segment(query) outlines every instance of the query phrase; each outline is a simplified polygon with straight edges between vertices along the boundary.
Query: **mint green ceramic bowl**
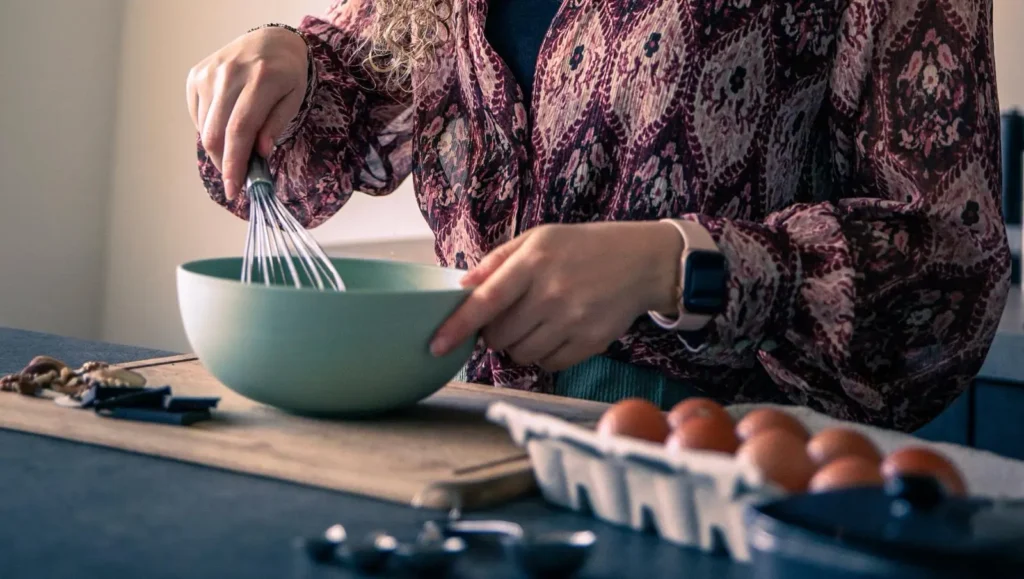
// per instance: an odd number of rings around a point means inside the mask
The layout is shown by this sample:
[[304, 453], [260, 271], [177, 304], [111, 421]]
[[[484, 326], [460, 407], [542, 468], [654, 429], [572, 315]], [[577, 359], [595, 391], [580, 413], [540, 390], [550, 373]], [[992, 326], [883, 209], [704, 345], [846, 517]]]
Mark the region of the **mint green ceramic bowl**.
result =
[[409, 406], [435, 393], [457, 374], [472, 352], [474, 340], [469, 340], [447, 357], [435, 358], [429, 353], [429, 340], [440, 325], [469, 294], [459, 285], [460, 271], [422, 265], [359, 259], [332, 259], [347, 287], [346, 292], [326, 292], [282, 286], [247, 285], [240, 283], [241, 258], [220, 258], [189, 262], [178, 267], [177, 282], [180, 313], [189, 344], [207, 370], [223, 384], [246, 398], [294, 413], [341, 416], [377, 414]]

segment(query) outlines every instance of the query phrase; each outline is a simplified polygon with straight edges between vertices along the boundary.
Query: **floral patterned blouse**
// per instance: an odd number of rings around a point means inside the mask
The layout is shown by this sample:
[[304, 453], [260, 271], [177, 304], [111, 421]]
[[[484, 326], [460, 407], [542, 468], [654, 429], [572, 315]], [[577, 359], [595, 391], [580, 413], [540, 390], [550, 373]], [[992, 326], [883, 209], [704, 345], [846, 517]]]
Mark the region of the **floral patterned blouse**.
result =
[[[729, 259], [728, 308], [698, 336], [681, 336], [641, 319], [605, 353], [607, 357], [658, 370], [723, 402], [770, 401], [805, 405], [839, 418], [911, 431], [935, 417], [970, 384], [988, 352], [1008, 294], [1010, 257], [1000, 203], [999, 113], [993, 55], [990, 0], [565, 0], [541, 48], [530, 112], [512, 75], [484, 37], [487, 0], [455, 0], [451, 34], [434, 69], [416, 73], [412, 91], [390, 90], [361, 65], [373, 0], [340, 0], [322, 17], [308, 17], [301, 25], [314, 71], [305, 102], [270, 161], [286, 204], [306, 226], [315, 227], [339, 211], [354, 192], [387, 195], [411, 174], [421, 212], [436, 235], [436, 255], [441, 266], [471, 267], [491, 249], [537, 224], [675, 217], [701, 221]], [[554, 377], [538, 368], [517, 366], [504, 354], [479, 347], [467, 367], [470, 380], [505, 387], [551, 392]], [[247, 202], [226, 202], [218, 172], [199, 145], [199, 170], [212, 198], [242, 219], [247, 217]]]

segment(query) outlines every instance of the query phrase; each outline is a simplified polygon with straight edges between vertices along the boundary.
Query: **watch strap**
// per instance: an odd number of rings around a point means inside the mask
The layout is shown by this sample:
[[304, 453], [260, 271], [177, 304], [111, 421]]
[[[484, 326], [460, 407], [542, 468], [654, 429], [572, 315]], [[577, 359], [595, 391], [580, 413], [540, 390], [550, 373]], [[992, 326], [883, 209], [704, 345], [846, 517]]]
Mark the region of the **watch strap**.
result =
[[687, 312], [684, 307], [683, 301], [686, 279], [686, 262], [690, 253], [703, 251], [720, 252], [719, 248], [707, 230], [697, 222], [685, 220], [669, 219], [663, 219], [662, 222], [670, 224], [675, 227], [682, 237], [684, 242], [684, 247], [680, 260], [680, 277], [677, 292], [678, 314], [673, 318], [655, 311], [649, 311], [648, 314], [654, 323], [666, 330], [696, 331], [706, 326], [712, 316]]

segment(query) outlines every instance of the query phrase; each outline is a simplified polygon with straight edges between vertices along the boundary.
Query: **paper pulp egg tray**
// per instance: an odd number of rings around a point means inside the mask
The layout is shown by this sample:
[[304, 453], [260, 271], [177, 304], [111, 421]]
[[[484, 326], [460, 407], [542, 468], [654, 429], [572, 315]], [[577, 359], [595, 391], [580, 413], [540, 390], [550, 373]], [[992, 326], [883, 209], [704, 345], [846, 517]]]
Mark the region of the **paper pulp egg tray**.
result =
[[541, 493], [550, 503], [581, 512], [590, 512], [600, 520], [641, 531], [652, 530], [668, 542], [711, 552], [725, 551], [736, 561], [750, 561], [743, 517], [745, 508], [752, 503], [781, 496], [783, 491], [765, 480], [758, 470], [727, 455], [704, 451], [670, 454], [660, 445], [628, 438], [599, 436], [595, 431], [550, 415], [526, 410], [504, 402], [496, 402], [488, 407], [487, 419], [508, 429], [515, 443], [527, 451]]

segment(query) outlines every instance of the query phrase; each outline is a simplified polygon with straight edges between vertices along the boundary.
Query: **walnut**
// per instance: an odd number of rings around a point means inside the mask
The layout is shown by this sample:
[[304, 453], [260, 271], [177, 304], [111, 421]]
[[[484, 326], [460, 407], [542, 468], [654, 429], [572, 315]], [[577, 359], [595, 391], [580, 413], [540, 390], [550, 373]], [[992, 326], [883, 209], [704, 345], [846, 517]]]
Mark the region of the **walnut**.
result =
[[16, 385], [18, 393], [27, 396], [36, 396], [41, 389], [40, 387], [31, 382], [27, 381], [21, 381]]
[[29, 363], [20, 373], [24, 375], [36, 375], [51, 372], [60, 373], [62, 369], [67, 368], [67, 365], [61, 361], [48, 356], [35, 356]]
[[76, 378], [66, 383], [55, 383], [51, 385], [51, 389], [59, 393], [76, 397], [89, 388], [89, 386]]
[[78, 374], [83, 374], [92, 372], [98, 370], [104, 369], [109, 367], [111, 365], [109, 363], [98, 361], [88, 361], [81, 366], [78, 371]]
[[55, 370], [51, 370], [40, 373], [21, 372], [21, 376], [31, 381], [38, 386], [43, 387], [48, 387], [59, 378], [59, 373]]
[[17, 392], [23, 395], [31, 396], [35, 396], [41, 388], [29, 378], [19, 373], [20, 374], [11, 374], [0, 378], [0, 390], [12, 392]]
[[48, 393], [56, 393], [75, 398], [79, 398], [95, 384], [103, 386], [126, 387], [140, 387], [146, 384], [145, 376], [126, 369], [111, 367], [110, 363], [99, 361], [87, 361], [76, 371], [58, 359], [47, 356], [35, 356], [21, 372], [0, 377], [0, 391], [18, 392], [24, 395], [36, 396]]
[[5, 391], [16, 391], [16, 385], [21, 379], [20, 374], [11, 374], [0, 377], [0, 390]]
[[0, 389], [19, 392], [28, 395], [36, 395], [42, 390], [49, 389], [54, 383], [63, 382], [62, 377], [70, 371], [66, 364], [59, 360], [48, 356], [35, 356], [20, 373], [7, 378], [5, 387]]

